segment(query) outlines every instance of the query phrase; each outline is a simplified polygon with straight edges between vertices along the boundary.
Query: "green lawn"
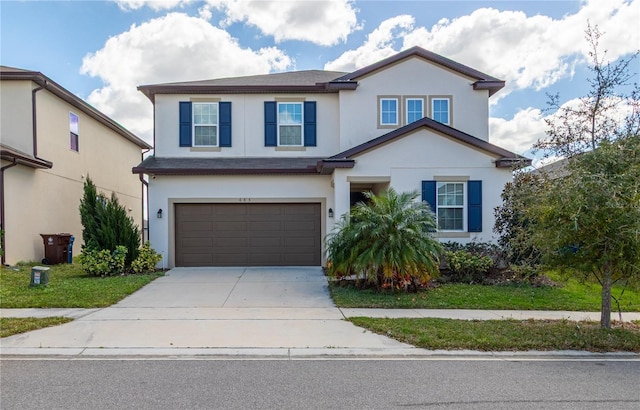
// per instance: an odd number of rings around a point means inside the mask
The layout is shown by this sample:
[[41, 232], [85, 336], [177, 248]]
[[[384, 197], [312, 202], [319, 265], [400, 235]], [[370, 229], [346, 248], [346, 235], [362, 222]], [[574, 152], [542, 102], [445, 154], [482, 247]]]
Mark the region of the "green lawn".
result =
[[22, 264], [16, 267], [0, 267], [0, 308], [94, 308], [110, 306], [154, 280], [162, 274], [116, 276], [103, 278], [86, 276], [79, 265], [73, 264], [50, 265], [49, 284], [45, 286], [30, 287], [31, 267], [35, 264]]
[[571, 350], [602, 352], [615, 352], [619, 351], [640, 352], [640, 326], [627, 323], [626, 328], [603, 329], [595, 322], [494, 320], [486, 321], [471, 321], [433, 318], [405, 319], [355, 317], [350, 319], [355, 325], [363, 327], [375, 332], [418, 347], [433, 350], [457, 350], [464, 349], [484, 351]]
[[[518, 285], [514, 284], [490, 286], [459, 284], [447, 284], [415, 294], [399, 292], [393, 293], [377, 293], [372, 290], [360, 290], [349, 287], [341, 287], [335, 284], [330, 284], [330, 291], [334, 301], [339, 307], [352, 308], [406, 308], [449, 309], [498, 309], [543, 310], [600, 311], [600, 287], [591, 283], [583, 283], [572, 279], [562, 283], [561, 287]], [[621, 300], [622, 311], [640, 311], [640, 290], [626, 289]], [[615, 287], [613, 294], [617, 297], [620, 293], [620, 289]], [[613, 302], [612, 309], [617, 311], [617, 306]], [[553, 280], [560, 280], [555, 276]]]
[[60, 317], [34, 318], [29, 317], [31, 318], [0, 318], [0, 337], [7, 337], [15, 334], [22, 333], [38, 329], [63, 324], [74, 320], [70, 318]]

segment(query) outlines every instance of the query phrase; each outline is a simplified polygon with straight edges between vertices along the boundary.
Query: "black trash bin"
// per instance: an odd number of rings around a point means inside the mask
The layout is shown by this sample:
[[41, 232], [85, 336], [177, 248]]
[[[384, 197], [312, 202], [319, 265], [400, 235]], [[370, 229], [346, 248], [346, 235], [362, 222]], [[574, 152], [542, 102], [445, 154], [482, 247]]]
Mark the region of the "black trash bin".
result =
[[42, 263], [46, 265], [51, 265], [63, 263], [68, 263], [68, 257], [69, 247], [72, 235], [68, 233], [59, 233], [57, 234], [40, 234], [43, 239], [45, 251], [45, 257], [42, 259]]

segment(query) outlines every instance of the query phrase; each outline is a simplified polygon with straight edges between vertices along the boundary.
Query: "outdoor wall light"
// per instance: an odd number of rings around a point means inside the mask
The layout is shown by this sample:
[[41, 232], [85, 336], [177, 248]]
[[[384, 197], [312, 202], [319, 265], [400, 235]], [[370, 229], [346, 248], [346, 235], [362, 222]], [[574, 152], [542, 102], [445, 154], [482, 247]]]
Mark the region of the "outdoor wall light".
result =
[[161, 219], [163, 214], [163, 210], [161, 209], [160, 208], [157, 212], [157, 218], [160, 219]]
[[328, 212], [328, 216], [331, 218], [335, 217], [334, 216], [334, 213], [332, 208], [329, 208]]

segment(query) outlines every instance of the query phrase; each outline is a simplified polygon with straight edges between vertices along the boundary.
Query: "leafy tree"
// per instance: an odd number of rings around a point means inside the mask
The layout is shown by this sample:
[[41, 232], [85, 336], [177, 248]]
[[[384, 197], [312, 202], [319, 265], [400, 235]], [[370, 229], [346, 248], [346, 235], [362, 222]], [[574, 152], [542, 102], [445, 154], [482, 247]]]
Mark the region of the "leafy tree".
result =
[[536, 222], [531, 232], [531, 245], [540, 250], [545, 262], [552, 266], [571, 272], [589, 272], [602, 286], [601, 327], [610, 328], [612, 285], [617, 281], [629, 282], [640, 278], [640, 110], [639, 91], [637, 83], [628, 93], [629, 66], [637, 54], [612, 65], [599, 55], [598, 41], [601, 35], [597, 28], [589, 26], [585, 35], [592, 49], [590, 53], [592, 77], [589, 81], [592, 90], [574, 106], [557, 107], [558, 97], [551, 97], [550, 106], [558, 108], [557, 114], [548, 120], [548, 138], [535, 144], [537, 148], [546, 150], [549, 154], [566, 158], [566, 169], [561, 173], [543, 175], [533, 192], [535, 197], [524, 211], [525, 219]]
[[90, 250], [105, 250], [114, 251], [119, 246], [123, 246], [127, 249], [125, 263], [125, 267], [130, 267], [132, 262], [139, 255], [140, 239], [139, 228], [134, 224], [133, 220], [127, 213], [126, 209], [119, 202], [114, 192], [108, 200], [104, 194], [98, 192], [91, 179], [87, 178], [84, 185], [84, 193], [79, 207], [83, 226], [83, 233], [84, 247]]
[[438, 260], [442, 245], [433, 237], [436, 227], [434, 215], [426, 203], [417, 201], [418, 193], [398, 193], [392, 188], [378, 196], [366, 192], [366, 201], [358, 203], [351, 211], [350, 216], [343, 216], [333, 233], [328, 236], [327, 251], [329, 263], [329, 275], [354, 275], [375, 283], [378, 289], [390, 286], [396, 289], [400, 288], [416, 290], [416, 281], [427, 281], [438, 274]]
[[531, 172], [517, 171], [512, 182], [507, 183], [501, 195], [503, 203], [494, 210], [495, 218], [494, 232], [499, 235], [498, 243], [506, 253], [509, 263], [520, 266], [535, 268], [540, 264], [541, 260], [540, 252], [530, 240], [531, 232], [535, 222], [526, 214], [526, 210], [531, 207], [536, 198], [536, 191], [541, 179], [540, 175]]

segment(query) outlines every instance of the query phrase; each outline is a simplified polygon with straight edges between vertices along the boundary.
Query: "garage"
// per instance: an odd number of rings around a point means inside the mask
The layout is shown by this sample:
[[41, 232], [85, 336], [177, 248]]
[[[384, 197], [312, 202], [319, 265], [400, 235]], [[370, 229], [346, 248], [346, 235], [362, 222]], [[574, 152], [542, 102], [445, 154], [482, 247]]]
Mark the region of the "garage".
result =
[[175, 204], [175, 232], [176, 266], [319, 266], [321, 262], [321, 207], [319, 203], [308, 203], [194, 204]]

